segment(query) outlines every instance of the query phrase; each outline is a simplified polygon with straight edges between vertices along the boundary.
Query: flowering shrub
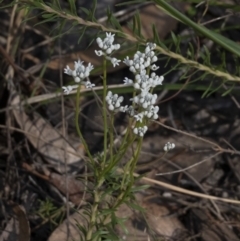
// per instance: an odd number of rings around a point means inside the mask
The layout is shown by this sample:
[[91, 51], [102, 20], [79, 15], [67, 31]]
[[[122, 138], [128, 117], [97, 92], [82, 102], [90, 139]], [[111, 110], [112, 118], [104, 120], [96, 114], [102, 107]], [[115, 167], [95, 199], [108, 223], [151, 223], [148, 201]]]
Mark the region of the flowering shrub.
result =
[[[101, 212], [100, 200], [107, 205], [109, 210], [116, 210], [123, 202], [128, 203], [132, 196], [134, 181], [134, 172], [141, 149], [143, 137], [149, 128], [147, 126], [149, 121], [158, 119], [158, 115], [159, 107], [156, 105], [157, 95], [152, 93], [156, 86], [161, 85], [164, 79], [163, 76], [158, 76], [155, 72], [158, 68], [154, 63], [158, 60], [154, 50], [156, 46], [154, 43], [147, 43], [144, 52], [137, 51], [131, 60], [128, 56], [123, 61], [134, 75], [133, 80], [126, 77], [123, 81], [125, 85], [132, 85], [134, 90], [133, 96], [129, 105], [122, 106], [124, 98], [107, 90], [107, 76], [106, 72], [107, 66], [106, 64], [109, 60], [114, 67], [118, 65], [121, 61], [116, 58], [111, 56], [115, 51], [120, 49], [120, 44], [114, 44], [114, 34], [106, 33], [105, 39], [97, 38], [97, 43], [100, 49], [95, 51], [97, 56], [103, 56], [103, 107], [104, 139], [103, 144], [104, 146], [102, 155], [98, 156], [97, 161], [91, 154], [78, 126], [78, 112], [80, 89], [80, 85], [84, 85], [87, 88], [92, 88], [96, 85], [90, 82], [89, 77], [90, 73], [95, 67], [90, 63], [85, 67], [82, 61], [75, 62], [73, 71], [68, 65], [63, 71], [74, 78], [76, 85], [63, 87], [64, 93], [69, 94], [73, 89], [77, 89], [76, 106], [76, 119], [75, 117], [77, 131], [85, 148], [94, 173], [94, 188], [90, 191], [93, 196], [93, 204], [85, 211], [89, 219], [89, 223], [86, 229], [82, 229], [85, 236], [85, 240], [90, 241], [95, 234], [95, 227], [101, 228], [103, 235], [107, 235], [109, 230], [114, 226], [111, 223], [114, 213]], [[114, 141], [113, 121], [115, 112], [126, 112], [130, 117], [130, 121], [118, 151], [119, 152], [115, 152]], [[127, 150], [135, 141], [136, 147], [132, 156], [120, 171], [115, 170]], [[116, 193], [114, 201], [106, 204], [105, 199], [107, 194], [114, 192]], [[167, 143], [164, 147], [164, 151], [167, 152], [174, 148], [175, 144]], [[102, 186], [107, 179], [110, 185], [108, 190], [103, 191]], [[108, 121], [107, 108], [110, 114]], [[112, 240], [107, 238], [105, 240]], [[109, 224], [108, 228], [105, 227]]]

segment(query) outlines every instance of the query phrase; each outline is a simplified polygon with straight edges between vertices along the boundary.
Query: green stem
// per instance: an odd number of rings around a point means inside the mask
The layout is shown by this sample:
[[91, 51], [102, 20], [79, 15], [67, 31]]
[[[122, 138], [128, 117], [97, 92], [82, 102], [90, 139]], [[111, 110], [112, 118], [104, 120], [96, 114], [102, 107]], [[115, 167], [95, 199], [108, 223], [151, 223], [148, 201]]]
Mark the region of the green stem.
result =
[[90, 221], [90, 225], [89, 225], [86, 237], [86, 241], [92, 241], [92, 236], [94, 229], [95, 227], [96, 229], [96, 225], [95, 225], [97, 221], [98, 208], [100, 200], [100, 196], [101, 196], [100, 192], [97, 191], [99, 190], [95, 190], [94, 193], [94, 202], [91, 208], [91, 214]]
[[107, 111], [106, 100], [105, 100], [107, 93], [107, 62], [106, 57], [104, 57], [103, 66], [103, 113], [104, 131], [104, 143], [103, 164], [102, 166], [103, 170], [106, 162], [107, 152], [107, 138], [108, 132], [107, 115]]
[[[130, 161], [127, 163], [124, 169], [124, 175], [122, 183], [124, 183], [124, 186], [127, 188], [120, 188], [120, 193], [116, 199], [111, 209], [115, 209], [114, 210], [122, 204], [124, 200], [128, 195], [131, 190], [134, 183], [134, 171], [139, 157], [142, 145], [143, 138], [140, 138], [137, 145], [137, 149], [134, 154]], [[111, 213], [104, 218], [103, 223], [104, 225], [108, 224], [111, 220]], [[130, 182], [126, 181], [127, 179], [127, 175], [130, 175]], [[128, 167], [130, 167], [130, 170], [128, 170]]]
[[97, 180], [97, 184], [94, 189], [93, 191], [94, 195], [92, 196], [94, 196], [93, 205], [92, 203], [90, 214], [91, 212], [89, 223], [89, 225], [86, 236], [86, 241], [92, 241], [92, 237], [94, 229], [97, 227], [96, 223], [98, 222], [97, 217], [98, 219], [99, 205], [99, 204], [102, 198], [102, 194], [101, 190], [100, 190], [105, 180], [104, 178], [100, 179]]
[[122, 140], [122, 144], [121, 146], [118, 150], [118, 153], [114, 160], [110, 163], [109, 164], [103, 171], [102, 174], [103, 176], [108, 175], [106, 174], [112, 170], [112, 169], [118, 165], [119, 161], [121, 161], [123, 157], [126, 152], [127, 148], [132, 145], [135, 139], [135, 137], [133, 137], [133, 138], [129, 140], [129, 137], [128, 139], [124, 138], [123, 142]]
[[142, 142], [143, 138], [140, 138], [137, 145], [137, 148], [129, 162], [126, 165], [124, 169], [124, 173], [122, 181], [121, 188], [122, 189], [130, 184], [126, 183], [127, 177], [128, 176], [130, 175], [131, 183], [132, 186], [133, 182], [133, 173], [137, 163], [141, 148], [142, 144]]
[[88, 156], [91, 160], [93, 163], [93, 158], [90, 152], [87, 144], [85, 140], [84, 139], [79, 126], [79, 108], [80, 98], [80, 94], [81, 86], [79, 85], [77, 89], [76, 104], [75, 122], [75, 124], [77, 131], [78, 134], [82, 143], [83, 143], [85, 150]]
[[114, 134], [113, 136], [114, 130], [114, 114], [111, 114], [110, 128], [109, 132], [110, 140], [110, 144], [109, 148], [110, 152], [110, 163], [114, 162], [113, 161], [113, 152], [114, 142], [113, 144], [114, 140]]
[[133, 174], [136, 167], [137, 163], [140, 153], [142, 146], [143, 138], [139, 138], [141, 139], [138, 142], [137, 149], [135, 153], [134, 152], [134, 157], [132, 163], [131, 163], [129, 172], [131, 176], [132, 182], [133, 185], [134, 178]]

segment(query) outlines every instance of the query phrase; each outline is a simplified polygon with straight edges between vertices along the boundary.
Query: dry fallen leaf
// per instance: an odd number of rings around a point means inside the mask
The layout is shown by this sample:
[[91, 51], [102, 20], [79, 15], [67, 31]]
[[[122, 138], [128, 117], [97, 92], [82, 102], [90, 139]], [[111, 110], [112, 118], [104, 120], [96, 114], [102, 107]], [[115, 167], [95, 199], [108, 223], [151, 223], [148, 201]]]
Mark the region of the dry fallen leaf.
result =
[[18, 220], [14, 219], [16, 218], [11, 218], [8, 222], [5, 228], [2, 232], [0, 237], [0, 241], [16, 241], [18, 237], [19, 233], [19, 225]]
[[198, 228], [201, 234], [201, 240], [206, 241], [234, 241], [238, 241], [239, 239], [234, 232], [227, 223], [216, 221], [214, 217], [209, 213], [196, 208], [195, 207], [192, 211], [194, 215], [195, 220], [198, 224]]
[[171, 240], [183, 240], [184, 235], [185, 231], [183, 226], [176, 216], [170, 215], [169, 211], [165, 206], [159, 205], [156, 203], [148, 201], [146, 201], [141, 203], [141, 206], [146, 210], [145, 215], [146, 213], [146, 220], [149, 226], [154, 232], [155, 233], [162, 237], [167, 237]]
[[[68, 187], [66, 186], [66, 176], [64, 175], [62, 175], [52, 172], [49, 177], [49, 181], [60, 191], [62, 192], [65, 196], [68, 191], [69, 200], [75, 204], [76, 205], [78, 205], [83, 202], [83, 198], [85, 189], [86, 189], [84, 181], [78, 180], [73, 176], [69, 176], [67, 177], [68, 179], [67, 184], [68, 182]], [[91, 195], [87, 192], [85, 196], [84, 201], [90, 199]], [[88, 186], [90, 186], [92, 184], [88, 182]]]
[[120, 238], [121, 236], [122, 240], [131, 241], [144, 241], [148, 240], [148, 233], [141, 229], [138, 229], [135, 224], [134, 219], [134, 212], [125, 204], [124, 204], [120, 206], [116, 212], [116, 216], [120, 218], [126, 219], [125, 223], [124, 221], [124, 225], [126, 228], [126, 230], [123, 230], [122, 227], [123, 226], [117, 225], [116, 230]]
[[62, 136], [58, 131], [53, 128], [51, 124], [50, 124], [36, 113], [32, 113], [32, 118], [29, 117], [20, 106], [20, 98], [18, 94], [12, 101], [13, 108], [13, 112], [15, 119], [20, 127], [24, 132], [27, 138], [32, 145], [44, 156], [46, 161], [56, 170], [61, 173], [65, 173], [65, 161], [69, 167], [66, 169], [70, 170], [70, 165], [75, 165], [80, 162], [81, 158], [80, 157], [82, 153], [78, 153]]
[[[213, 150], [209, 148], [209, 144], [201, 140], [195, 139], [193, 142], [193, 138], [187, 136], [181, 135], [171, 135], [171, 137], [166, 136], [156, 133], [144, 138], [140, 156], [138, 160], [137, 167], [136, 171], [148, 172], [148, 176], [150, 178], [156, 179], [156, 174], [165, 174], [162, 176], [158, 175], [158, 180], [169, 180], [173, 181], [176, 174], [170, 174], [170, 172], [184, 172], [184, 168], [185, 170], [190, 175], [194, 176], [195, 180], [200, 181], [207, 177], [211, 172], [215, 163], [221, 158]], [[168, 142], [175, 143], [176, 147], [168, 153], [163, 156], [163, 146]], [[123, 159], [124, 164], [131, 158], [132, 154], [132, 150], [130, 147]], [[212, 141], [209, 137], [207, 140]], [[149, 173], [150, 169], [152, 173]]]
[[[152, 28], [154, 24], [155, 26], [160, 39], [164, 39], [170, 32], [176, 29], [178, 22], [176, 19], [170, 16], [159, 8], [154, 4], [148, 4], [139, 10], [139, 12], [141, 23], [141, 33], [145, 39], [153, 39], [153, 32]], [[178, 10], [182, 11], [186, 11], [186, 8], [187, 4], [183, 3], [175, 3], [174, 5]], [[122, 27], [124, 31], [125, 32], [131, 35], [132, 33], [131, 29], [126, 25]]]
[[27, 219], [25, 211], [23, 207], [18, 205], [19, 204], [15, 204], [12, 206], [12, 210], [16, 216], [16, 218], [12, 218], [8, 221], [7, 225], [2, 233], [0, 237], [0, 241], [17, 241], [15, 240], [22, 241], [29, 241], [30, 239], [30, 229], [28, 219]]
[[[184, 238], [185, 229], [179, 220], [175, 217], [169, 215], [169, 210], [165, 207], [152, 202], [143, 202], [143, 196], [139, 194], [137, 197], [139, 203], [142, 207], [146, 209], [145, 216], [146, 218], [137, 211], [134, 211], [125, 204], [123, 204], [119, 207], [115, 213], [117, 217], [122, 218], [126, 220], [124, 223], [125, 229], [123, 229], [121, 225], [116, 225], [116, 231], [118, 235], [122, 240], [131, 241], [140, 241], [153, 240], [150, 238], [153, 233], [155, 237], [165, 237], [170, 238], [164, 240], [171, 240], [175, 238], [180, 241]], [[83, 217], [83, 209], [70, 216], [68, 220], [69, 224], [69, 232], [67, 232], [67, 219], [52, 233], [48, 240], [49, 241], [67, 241], [72, 239], [79, 240], [80, 234], [79, 230], [77, 227], [77, 223], [81, 225], [86, 225], [86, 221]]]
[[159, 238], [167, 238], [163, 240], [184, 240], [185, 230], [183, 226], [179, 220], [175, 217], [169, 215], [169, 211], [166, 207], [150, 201], [143, 201], [145, 196], [137, 193], [136, 197], [140, 206], [145, 209], [144, 216], [140, 213], [136, 211], [131, 210], [126, 204], [121, 205], [117, 211], [116, 216], [123, 218], [127, 220], [124, 224], [127, 230], [127, 232], [124, 231], [121, 226], [117, 226], [117, 232], [124, 240], [133, 241], [133, 240], [140, 241], [152, 240], [151, 237], [154, 233], [154, 237]]
[[[81, 225], [87, 225], [86, 220], [87, 219], [83, 218], [83, 209], [75, 213], [70, 216], [69, 217], [69, 218], [64, 220], [62, 224], [55, 229], [48, 239], [48, 241], [65, 241], [80, 240], [81, 236], [79, 229], [77, 226], [78, 224]], [[69, 226], [69, 230], [68, 228]]]

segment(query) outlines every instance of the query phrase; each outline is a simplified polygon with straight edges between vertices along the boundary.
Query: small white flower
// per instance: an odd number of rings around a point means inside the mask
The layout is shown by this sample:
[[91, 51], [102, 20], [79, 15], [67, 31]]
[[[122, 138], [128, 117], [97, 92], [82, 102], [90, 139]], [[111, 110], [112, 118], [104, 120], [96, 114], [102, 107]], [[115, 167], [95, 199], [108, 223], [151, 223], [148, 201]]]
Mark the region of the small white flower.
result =
[[72, 75], [72, 71], [69, 67], [68, 64], [65, 69], [64, 67], [64, 72], [65, 74]]
[[94, 67], [90, 62], [86, 68], [86, 72], [88, 72], [88, 75], [94, 68]]
[[139, 95], [134, 97], [133, 100], [133, 102], [141, 106], [145, 109], [149, 107], [150, 106], [155, 104], [157, 99], [157, 95], [156, 94], [152, 94], [148, 92], [145, 91], [147, 90], [143, 90]]
[[152, 73], [150, 78], [149, 79], [149, 83], [153, 88], [159, 85], [162, 85], [162, 83], [164, 79], [164, 78], [163, 76], [159, 76], [155, 74], [157, 73]]
[[96, 84], [92, 84], [89, 80], [85, 82], [84, 83], [84, 84], [87, 89], [90, 88], [92, 89], [95, 85]]
[[129, 65], [129, 67], [133, 65], [133, 61], [129, 59], [129, 56], [128, 56], [123, 60], [123, 64], [124, 62], [128, 67]]
[[147, 47], [151, 50], [154, 50], [156, 48], [156, 44], [154, 43], [149, 42], [145, 45], [147, 46], [146, 49]]
[[164, 147], [165, 148], [163, 148], [165, 152], [169, 151], [175, 148], [175, 144], [173, 143], [167, 142]]
[[114, 110], [114, 107], [111, 103], [108, 107], [109, 110], [112, 111]]
[[133, 130], [134, 134], [139, 135], [137, 136], [143, 137], [147, 130], [148, 129], [147, 126], [142, 126], [144, 127], [135, 127]]
[[108, 91], [106, 98], [105, 97], [107, 104], [108, 102], [108, 109], [112, 111], [116, 111], [120, 109], [121, 105], [122, 101], [123, 103], [124, 98], [121, 96], [119, 96], [116, 94], [113, 95], [111, 91]]
[[130, 84], [128, 85], [133, 84], [133, 80], [126, 77], [125, 77], [124, 81], [123, 79], [124, 85], [127, 85]]
[[135, 115], [135, 111], [133, 106], [129, 106], [127, 111], [128, 113], [131, 117]]
[[[114, 40], [115, 34], [110, 33], [106, 33], [106, 37], [102, 40], [102, 39], [98, 37], [96, 40], [97, 43], [100, 49], [102, 49], [102, 51], [95, 51], [96, 55], [100, 56], [104, 54], [105, 53], [106, 55], [110, 55], [114, 50], [118, 50], [120, 48], [120, 44], [113, 44]], [[115, 61], [114, 63], [116, 63]]]
[[103, 44], [103, 42], [101, 38], [99, 36], [96, 40], [96, 41], [100, 48], [104, 47], [103, 46], [102, 42]]
[[111, 58], [109, 59], [113, 65], [113, 67], [114, 67], [119, 65], [119, 61], [120, 62], [122, 61], [115, 58]]
[[79, 60], [74, 62], [74, 70], [71, 70], [68, 65], [64, 70], [64, 74], [65, 73], [72, 76], [73, 77], [75, 82], [78, 83], [79, 83], [84, 79], [88, 77], [89, 77], [90, 73], [94, 68], [92, 64], [90, 62], [86, 68], [83, 64], [83, 61], [82, 61]]
[[145, 70], [142, 71], [138, 74], [135, 76], [136, 83], [135, 81], [134, 88], [137, 89], [148, 89], [149, 83], [149, 75], [147, 75]]
[[130, 66], [129, 70], [134, 73], [136, 73], [137, 72], [134, 66]]
[[134, 85], [133, 85], [135, 89], [141, 89], [141, 87], [139, 83], [134, 83]]
[[143, 113], [139, 113], [136, 115], [134, 115], [134, 117], [136, 120], [137, 121], [142, 122], [142, 121], [144, 114]]
[[120, 111], [125, 113], [127, 110], [128, 112], [128, 105], [124, 105], [126, 106], [122, 106], [119, 108], [119, 112]]
[[134, 134], [138, 135], [138, 128], [134, 128], [133, 130]]
[[151, 64], [151, 68], [150, 66], [151, 70], [155, 71], [160, 68], [154, 64], [152, 66]]
[[78, 83], [82, 80], [78, 77], [74, 77], [74, 81], [77, 83]]
[[62, 88], [65, 94], [66, 92], [67, 96], [72, 90], [72, 86], [65, 86], [67, 87], [63, 86]]
[[153, 56], [151, 60], [151, 64], [152, 63], [157, 61], [157, 56]]
[[106, 101], [110, 100], [112, 96], [112, 92], [110, 91], [108, 91], [107, 95], [105, 99], [106, 99]]
[[115, 50], [121, 49], [119, 48], [121, 47], [120, 44], [115, 44], [114, 46]]
[[78, 85], [70, 85], [68, 86], [63, 86], [62, 88], [65, 94], [66, 92], [67, 96], [71, 91], [78, 88]]
[[113, 43], [115, 34], [113, 34], [110, 32], [111, 33], [106, 33], [106, 38], [105, 39], [111, 43]]
[[95, 54], [100, 57], [101, 55], [102, 57], [103, 53], [101, 50], [96, 51], [98, 50], [95, 50]]
[[157, 106], [150, 106], [144, 113], [144, 115], [148, 117], [150, 120], [150, 118], [154, 119], [158, 119], [158, 114], [157, 114], [159, 110], [159, 107]]

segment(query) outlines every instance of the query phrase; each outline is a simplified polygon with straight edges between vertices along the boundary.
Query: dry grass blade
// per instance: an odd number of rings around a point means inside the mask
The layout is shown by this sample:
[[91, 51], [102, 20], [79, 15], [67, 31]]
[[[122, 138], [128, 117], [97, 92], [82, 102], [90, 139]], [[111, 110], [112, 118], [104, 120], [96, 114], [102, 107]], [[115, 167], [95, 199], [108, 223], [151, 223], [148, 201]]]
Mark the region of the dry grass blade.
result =
[[[51, 93], [40, 95], [34, 96], [29, 98], [24, 101], [20, 102], [22, 103], [17, 103], [17, 105], [12, 103], [11, 107], [13, 107], [19, 105], [28, 105], [36, 103], [43, 102], [45, 101], [54, 99], [59, 98], [63, 95], [67, 95], [69, 94], [64, 93], [60, 92], [61, 93]], [[122, 84], [117, 84], [119, 85], [113, 85], [109, 86], [109, 90], [117, 88], [126, 87]], [[104, 88], [101, 86], [99, 87], [94, 87], [93, 90], [96, 91], [100, 91]], [[90, 89], [83, 89], [82, 88], [81, 93], [85, 93], [93, 91]], [[71, 95], [78, 93], [76, 92], [78, 91], [74, 90], [68, 95]]]
[[[240, 204], [240, 201], [238, 200], [229, 199], [225, 198], [222, 198], [210, 195], [200, 193], [192, 191], [182, 188], [176, 186], [160, 181], [145, 177], [141, 177], [143, 178], [141, 180], [144, 182], [155, 184], [166, 188], [170, 190], [196, 197], [212, 200], [225, 202], [228, 203], [236, 204]], [[134, 175], [135, 177], [139, 177], [140, 175], [136, 173]]]

